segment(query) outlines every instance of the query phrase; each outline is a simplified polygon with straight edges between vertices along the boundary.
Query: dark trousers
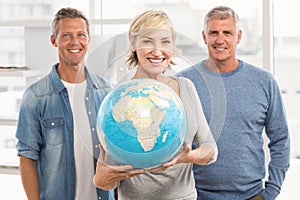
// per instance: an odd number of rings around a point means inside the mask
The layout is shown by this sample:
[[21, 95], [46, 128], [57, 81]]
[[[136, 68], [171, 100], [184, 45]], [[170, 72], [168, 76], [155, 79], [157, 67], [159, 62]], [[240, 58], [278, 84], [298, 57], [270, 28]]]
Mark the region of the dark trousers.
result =
[[248, 199], [249, 200], [264, 200], [260, 194], [258, 194]]

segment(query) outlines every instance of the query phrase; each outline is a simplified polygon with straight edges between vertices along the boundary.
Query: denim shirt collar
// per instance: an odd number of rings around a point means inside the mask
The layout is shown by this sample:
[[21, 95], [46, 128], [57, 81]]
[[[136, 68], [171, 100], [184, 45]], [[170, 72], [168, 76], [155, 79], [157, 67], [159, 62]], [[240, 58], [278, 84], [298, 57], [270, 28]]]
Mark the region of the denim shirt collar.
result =
[[[65, 86], [64, 86], [58, 73], [57, 72], [57, 68], [59, 65], [59, 63], [57, 63], [53, 65], [50, 75], [50, 78], [53, 83], [54, 90], [56, 90], [58, 92], [62, 92], [64, 90]], [[87, 88], [93, 88], [97, 89], [99, 88], [98, 86], [93, 79], [90, 74], [85, 65], [84, 68], [86, 76], [87, 84]]]

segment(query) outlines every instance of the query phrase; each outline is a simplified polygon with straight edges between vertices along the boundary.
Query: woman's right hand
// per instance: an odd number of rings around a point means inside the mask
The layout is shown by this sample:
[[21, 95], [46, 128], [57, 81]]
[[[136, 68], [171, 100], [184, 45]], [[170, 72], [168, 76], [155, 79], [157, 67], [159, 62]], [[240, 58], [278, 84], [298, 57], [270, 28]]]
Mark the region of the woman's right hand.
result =
[[110, 190], [116, 188], [118, 183], [118, 182], [126, 178], [131, 178], [131, 177], [139, 175], [146, 172], [146, 170], [144, 169], [133, 169], [133, 165], [125, 165], [115, 166], [109, 165], [104, 161], [105, 155], [105, 151], [101, 144], [99, 146], [100, 150], [100, 154], [97, 162], [96, 173], [93, 179], [93, 182], [96, 187], [106, 190]]

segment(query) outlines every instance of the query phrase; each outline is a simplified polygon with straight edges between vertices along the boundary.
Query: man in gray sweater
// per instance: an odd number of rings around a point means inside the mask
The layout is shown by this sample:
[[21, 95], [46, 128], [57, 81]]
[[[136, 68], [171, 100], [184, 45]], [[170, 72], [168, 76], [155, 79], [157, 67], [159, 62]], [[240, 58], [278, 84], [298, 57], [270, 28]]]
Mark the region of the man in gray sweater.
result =
[[[209, 55], [208, 59], [201, 62], [178, 73], [178, 75], [191, 79], [196, 87], [207, 120], [217, 142], [219, 153], [217, 161], [213, 165], [201, 166], [195, 165], [194, 169], [198, 199], [230, 200], [257, 199], [274, 200], [279, 193], [290, 163], [290, 142], [287, 121], [280, 90], [275, 80], [270, 73], [236, 58], [236, 46], [240, 42], [242, 33], [239, 27], [239, 19], [236, 13], [230, 8], [222, 6], [214, 8], [207, 13], [202, 34], [204, 41], [207, 46]], [[265, 156], [263, 148], [263, 129], [270, 140], [268, 145], [271, 159], [268, 165], [268, 179], [264, 182], [266, 172], [265, 161]]]

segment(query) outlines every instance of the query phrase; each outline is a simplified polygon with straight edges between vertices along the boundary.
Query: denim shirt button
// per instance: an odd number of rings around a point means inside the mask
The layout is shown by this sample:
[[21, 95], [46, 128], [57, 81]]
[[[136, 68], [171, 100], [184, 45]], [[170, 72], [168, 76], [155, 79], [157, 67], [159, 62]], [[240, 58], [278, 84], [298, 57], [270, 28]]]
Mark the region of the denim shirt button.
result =
[[92, 128], [93, 133], [95, 130], [95, 128]]
[[88, 111], [89, 116], [92, 112], [90, 111]]
[[89, 99], [87, 96], [86, 98], [87, 102]]
[[100, 200], [103, 198], [99, 197], [97, 198]]
[[53, 122], [52, 121], [51, 126], [54, 126], [56, 124]]

